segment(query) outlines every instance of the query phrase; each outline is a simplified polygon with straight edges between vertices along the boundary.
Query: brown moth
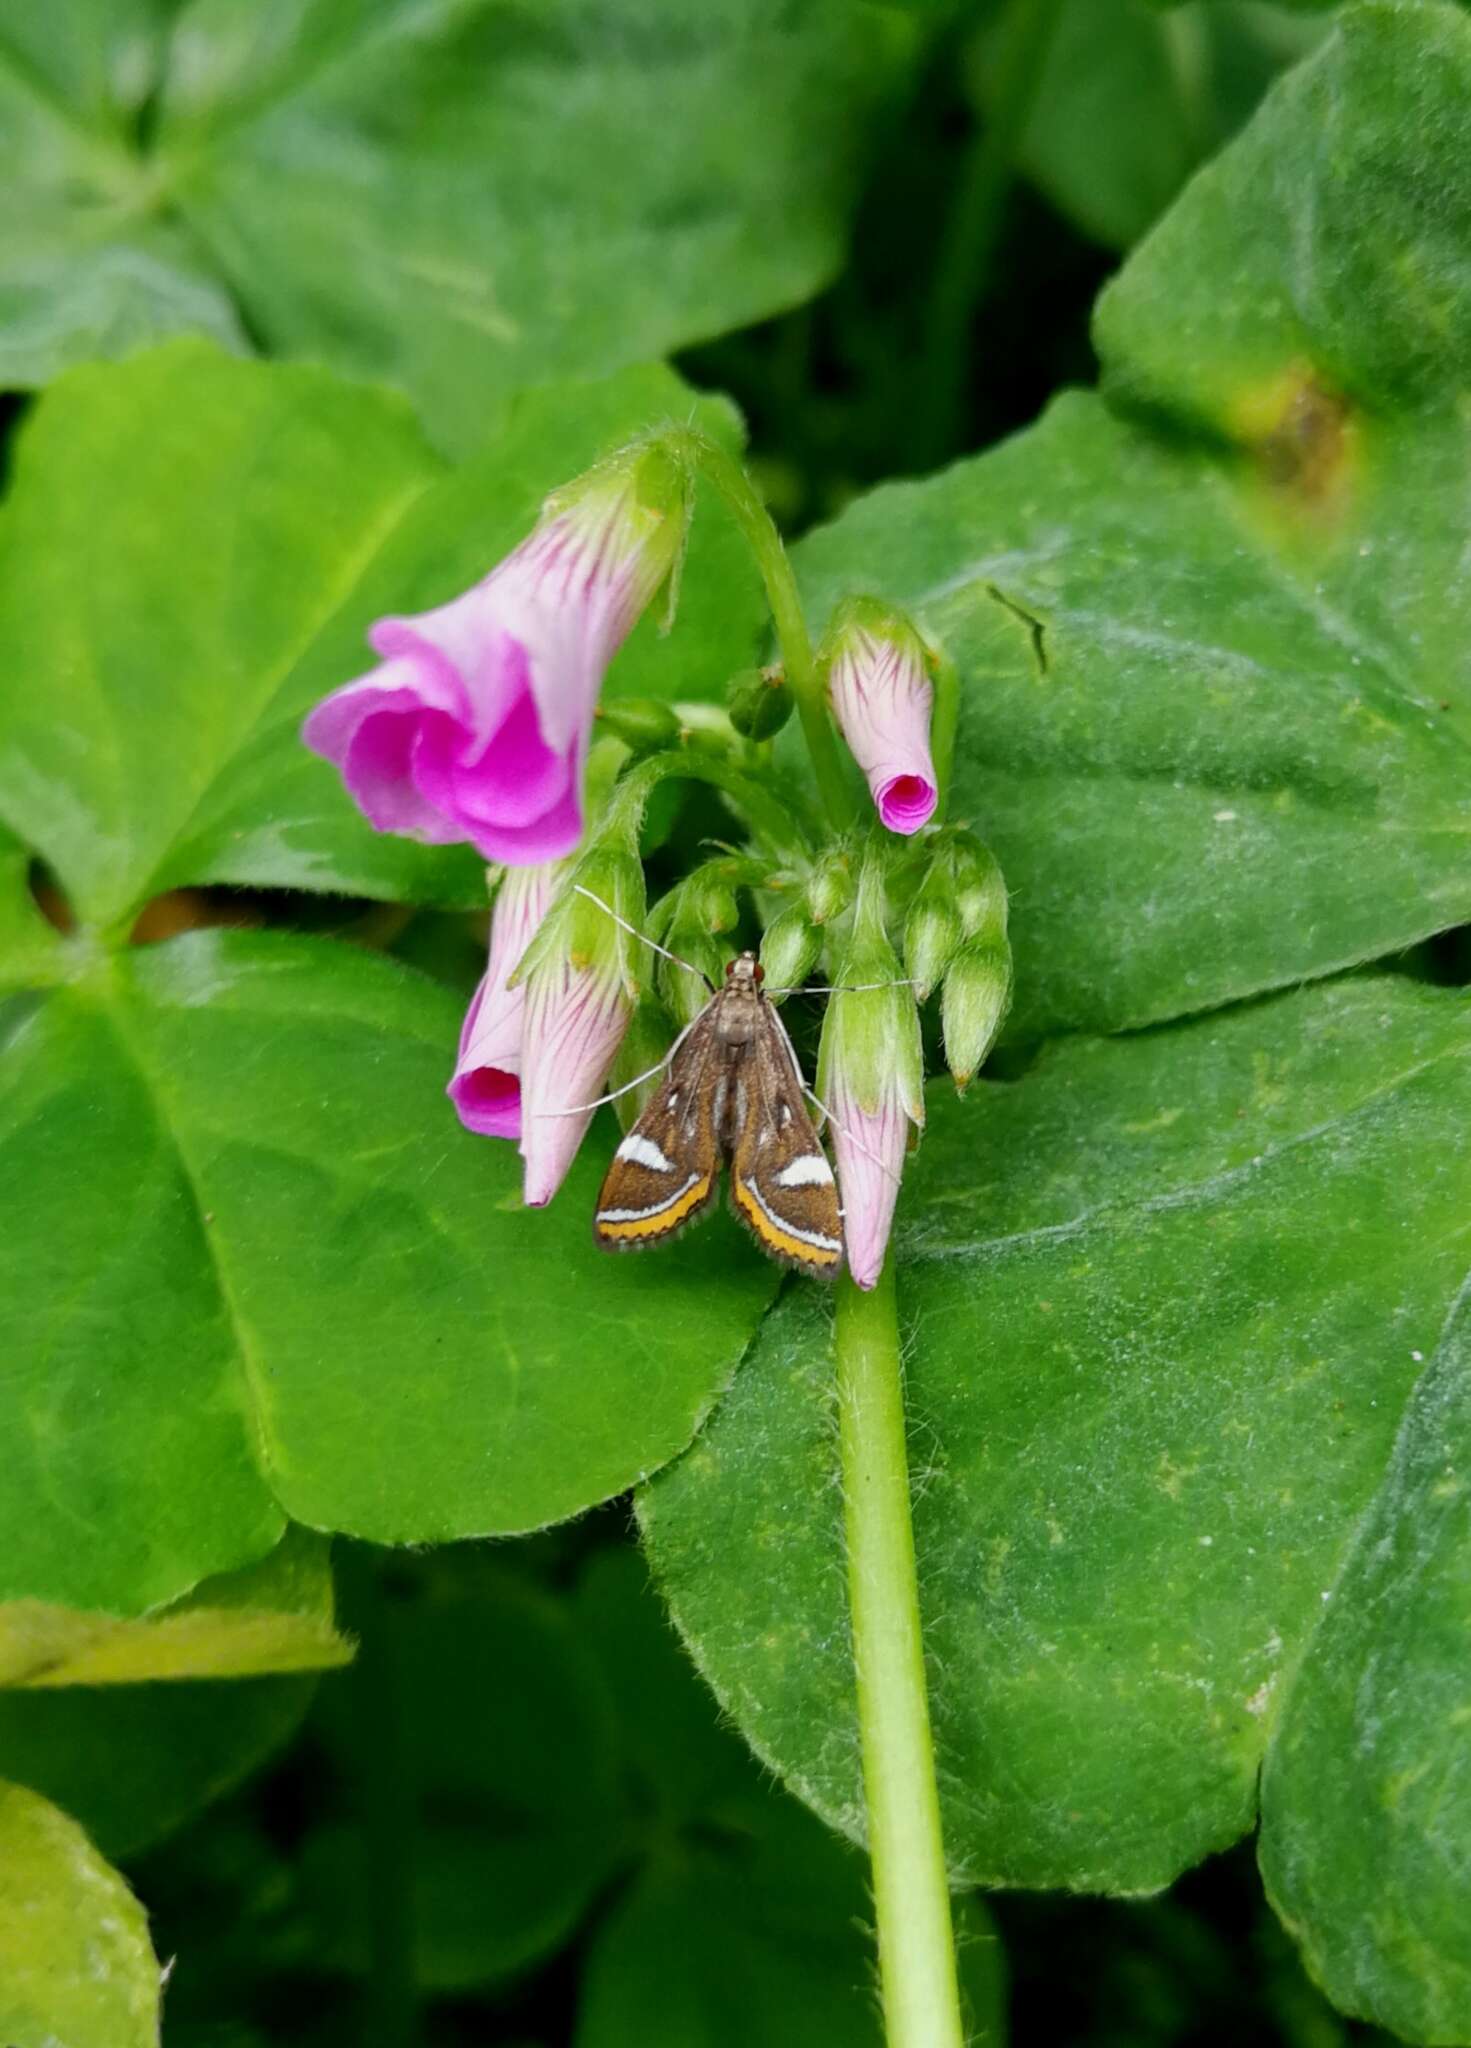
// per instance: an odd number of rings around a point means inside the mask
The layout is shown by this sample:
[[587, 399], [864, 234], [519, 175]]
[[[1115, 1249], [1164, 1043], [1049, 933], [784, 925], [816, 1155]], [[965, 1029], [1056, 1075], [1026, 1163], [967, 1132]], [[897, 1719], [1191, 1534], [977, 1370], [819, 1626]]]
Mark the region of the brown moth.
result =
[[804, 1104], [801, 1073], [784, 1025], [762, 989], [763, 969], [749, 951], [727, 965], [726, 980], [675, 1044], [659, 1091], [618, 1147], [601, 1191], [593, 1227], [596, 1240], [607, 1249], [629, 1249], [665, 1241], [704, 1211], [714, 1198], [720, 1169], [729, 1160], [736, 1213], [771, 1256], [811, 1274], [832, 1277], [843, 1263], [842, 1222], [834, 1176]]

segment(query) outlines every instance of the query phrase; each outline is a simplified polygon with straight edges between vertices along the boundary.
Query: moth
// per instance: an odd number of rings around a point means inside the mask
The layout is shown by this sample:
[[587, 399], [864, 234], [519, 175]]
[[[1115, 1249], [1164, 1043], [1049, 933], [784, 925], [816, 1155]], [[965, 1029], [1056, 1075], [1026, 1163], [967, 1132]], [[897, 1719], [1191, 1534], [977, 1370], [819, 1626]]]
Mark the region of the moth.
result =
[[842, 1219], [834, 1175], [806, 1109], [800, 1068], [785, 1028], [762, 987], [763, 969], [749, 951], [728, 964], [725, 981], [674, 1045], [661, 1088], [618, 1147], [600, 1193], [594, 1224], [595, 1240], [607, 1249], [637, 1248], [665, 1241], [700, 1215], [714, 1199], [721, 1167], [729, 1161], [735, 1212], [768, 1254], [809, 1274], [832, 1277], [843, 1259]]

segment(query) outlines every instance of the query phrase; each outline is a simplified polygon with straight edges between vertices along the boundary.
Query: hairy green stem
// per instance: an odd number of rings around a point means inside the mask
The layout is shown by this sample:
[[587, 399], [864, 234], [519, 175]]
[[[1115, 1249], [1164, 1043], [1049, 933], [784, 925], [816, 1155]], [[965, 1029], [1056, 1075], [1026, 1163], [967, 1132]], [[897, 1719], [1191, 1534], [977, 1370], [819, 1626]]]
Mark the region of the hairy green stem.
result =
[[802, 862], [812, 853], [798, 814], [778, 794], [716, 751], [681, 747], [659, 750], [628, 766], [616, 786], [603, 822], [622, 824], [633, 818], [636, 828], [656, 784], [670, 777], [701, 781], [722, 790], [771, 854], [784, 863]]
[[891, 1257], [873, 1291], [864, 1293], [845, 1275], [838, 1283], [836, 1353], [852, 1634], [887, 2048], [963, 2048], [964, 2036], [926, 1689], [911, 1513], [899, 1339]]
[[1036, 94], [1047, 50], [1061, 7], [1061, 0], [1009, 0], [998, 30], [992, 112], [975, 134], [946, 224], [931, 289], [926, 374], [919, 387], [925, 395], [916, 424], [918, 466], [931, 466], [953, 453], [960, 426], [973, 311], [985, 293], [1000, 232], [1017, 149]]
[[681, 429], [673, 438], [721, 495], [751, 547], [765, 586], [787, 683], [793, 695], [829, 825], [839, 831], [856, 821], [858, 809], [829, 718], [822, 683], [790, 561], [772, 519], [740, 464], [712, 439], [692, 429]]

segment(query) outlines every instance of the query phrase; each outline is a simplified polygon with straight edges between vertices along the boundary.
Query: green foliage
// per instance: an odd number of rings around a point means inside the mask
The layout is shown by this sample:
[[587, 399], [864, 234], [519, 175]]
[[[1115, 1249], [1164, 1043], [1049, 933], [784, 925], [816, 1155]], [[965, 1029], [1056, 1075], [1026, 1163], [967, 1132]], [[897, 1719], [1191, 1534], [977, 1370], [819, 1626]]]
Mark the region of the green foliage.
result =
[[159, 2038], [159, 1969], [149, 1942], [144, 1914], [122, 1879], [102, 1861], [77, 1825], [43, 1799], [19, 1787], [0, 1783], [0, 2035], [15, 2048], [156, 2048]]
[[[1004, 1042], [963, 1103], [936, 1078], [894, 1234], [925, 1636], [947, 1847], [955, 1883], [1137, 1896], [1260, 1826], [1267, 1895], [1335, 2005], [1426, 2043], [1471, 2040], [1466, 1728], [1470, 1012], [1471, 790], [1465, 392], [1471, 372], [1471, 23], [1440, 0], [1363, 0], [1342, 10], [1062, 0], [1027, 119], [996, 103], [992, 54], [1027, 12], [750, 0], [356, 5], [356, 0], [60, 0], [0, 28], [0, 379], [54, 384], [14, 427], [0, 538], [0, 1291], [8, 1310], [0, 1408], [0, 2038], [8, 2048], [139, 2048], [158, 2039], [159, 1955], [178, 1954], [169, 2044], [423, 2042], [878, 2044], [829, 1300], [764, 1264], [725, 1219], [647, 1258], [601, 1257], [588, 1224], [614, 1121], [604, 1117], [549, 1213], [524, 1210], [515, 1152], [462, 1131], [442, 1093], [485, 946], [483, 865], [371, 830], [298, 732], [306, 710], [369, 665], [368, 625], [465, 590], [525, 535], [549, 491], [643, 429], [691, 424], [739, 455], [740, 414], [647, 356], [799, 302], [836, 270], [861, 168], [885, 144], [904, 244], [946, 192], [933, 296], [919, 255], [885, 289], [908, 310], [868, 333], [851, 270], [823, 309], [730, 348], [769, 476], [874, 409], [911, 468], [951, 351], [1003, 375], [1007, 162], [1090, 237], [1134, 251], [1096, 305], [1100, 390], [1065, 392], [1011, 440], [856, 499], [794, 551], [811, 633], [854, 596], [904, 606], [964, 694], [947, 820], [864, 880], [878, 980], [900, 933], [962, 1081], [989, 1053], [1015, 977]], [[764, 517], [732, 464], [735, 522], [702, 483], [675, 623], [647, 617], [612, 665], [598, 766], [690, 767], [628, 823], [626, 895], [678, 951], [716, 972], [759, 928], [777, 978], [852, 971], [856, 832], [823, 844], [797, 760], [826, 715], [746, 547]], [[1081, 1925], [1114, 1930], [1091, 2048], [1179, 2043], [1212, 2004], [1266, 2041], [1342, 2042], [1256, 1895], [1257, 2006], [1223, 2004], [1231, 1939], [1180, 1896], [1152, 1908], [1008, 1905], [1024, 1983]], [[345, 1545], [346, 1628], [335, 1619], [328, 1532], [408, 1546], [541, 1530], [633, 1489], [652, 1567], [724, 1726], [627, 1549], [582, 1532], [388, 1559]], [[703, 991], [617, 937], [644, 989], [621, 1075], [641, 1071]], [[965, 1900], [961, 1957], [977, 2040], [1003, 2038], [1001, 1953], [984, 1908]], [[990, 123], [898, 172], [944, 76]], [[870, 455], [849, 451], [786, 482], [796, 505], [838, 496]], [[927, 353], [926, 313], [960, 277], [960, 325]], [[880, 1000], [920, 1058], [913, 999], [901, 985]]]
[[488, 402], [519, 386], [604, 372], [757, 317], [807, 294], [836, 268], [867, 129], [902, 80], [914, 39], [897, 13], [847, 0], [819, 0], [795, 13], [768, 0], [711, 0], [692, 13], [677, 0], [624, 0], [614, 21], [577, 0], [479, 0], [429, 16], [406, 0], [362, 8], [343, 0], [128, 0], [61, 0], [0, 34], [0, 131], [11, 204], [0, 246], [0, 374], [8, 384], [42, 382], [70, 362], [195, 329], [229, 345], [330, 358], [348, 370], [390, 378], [410, 391], [441, 441], [473, 443]]

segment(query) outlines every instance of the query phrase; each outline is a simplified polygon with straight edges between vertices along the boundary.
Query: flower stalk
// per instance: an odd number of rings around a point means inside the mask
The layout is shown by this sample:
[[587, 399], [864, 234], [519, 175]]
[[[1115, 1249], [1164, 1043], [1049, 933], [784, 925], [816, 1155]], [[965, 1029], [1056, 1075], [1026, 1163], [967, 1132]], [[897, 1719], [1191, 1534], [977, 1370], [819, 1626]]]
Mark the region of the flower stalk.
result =
[[835, 1342], [851, 1627], [887, 2048], [963, 2048], [964, 2037], [927, 1696], [913, 1532], [893, 1263], [889, 1258], [874, 1289], [863, 1292], [846, 1275], [838, 1284]]

